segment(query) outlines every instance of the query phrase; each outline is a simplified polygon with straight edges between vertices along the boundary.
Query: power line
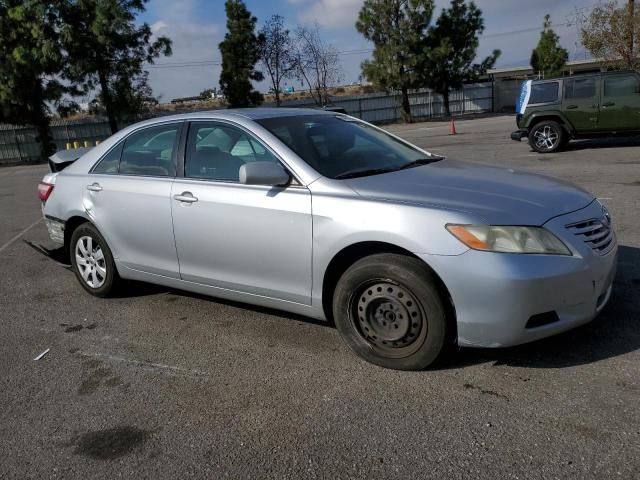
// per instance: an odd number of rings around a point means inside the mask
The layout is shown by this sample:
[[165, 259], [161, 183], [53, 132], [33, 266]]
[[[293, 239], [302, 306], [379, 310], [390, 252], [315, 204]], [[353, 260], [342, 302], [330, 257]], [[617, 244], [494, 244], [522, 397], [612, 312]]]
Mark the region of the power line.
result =
[[[145, 67], [150, 69], [169, 68], [202, 67], [219, 66], [222, 64], [221, 60], [204, 60], [202, 61], [168, 62], [165, 63], [149, 64]], [[541, 26], [537, 26], [507, 31], [485, 34], [481, 35], [480, 39], [486, 38], [490, 38], [513, 35], [523, 33], [541, 31]], [[362, 54], [368, 54], [373, 52], [373, 48], [369, 48], [365, 49], [358, 49], [346, 50], [335, 52], [340, 56], [344, 56]], [[553, 27], [562, 27], [571, 26], [572, 22], [564, 22], [566, 23], [553, 24]]]

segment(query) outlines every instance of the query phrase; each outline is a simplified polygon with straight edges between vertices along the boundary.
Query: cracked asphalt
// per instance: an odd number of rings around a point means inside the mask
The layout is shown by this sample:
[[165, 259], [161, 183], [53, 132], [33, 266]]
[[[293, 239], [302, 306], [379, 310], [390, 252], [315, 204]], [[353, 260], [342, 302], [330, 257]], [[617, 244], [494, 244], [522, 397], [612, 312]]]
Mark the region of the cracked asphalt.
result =
[[[425, 372], [397, 372], [367, 364], [350, 353], [333, 328], [306, 318], [143, 284], [130, 284], [121, 297], [102, 300], [86, 295], [69, 271], [24, 242], [50, 247], [34, 188], [46, 170], [45, 165], [0, 168], [0, 478], [292, 478], [475, 478], [479, 479], [640, 478], [640, 139], [591, 140], [574, 143], [566, 153], [535, 155], [526, 144], [509, 141], [513, 116], [458, 121], [456, 136], [449, 136], [447, 123], [428, 123], [387, 127], [394, 132], [437, 153], [471, 161], [496, 164], [553, 175], [573, 182], [595, 193], [611, 211], [621, 247], [617, 278], [610, 303], [595, 321], [577, 330], [521, 347], [499, 350], [461, 350]], [[51, 350], [38, 361], [32, 359], [47, 349]]]

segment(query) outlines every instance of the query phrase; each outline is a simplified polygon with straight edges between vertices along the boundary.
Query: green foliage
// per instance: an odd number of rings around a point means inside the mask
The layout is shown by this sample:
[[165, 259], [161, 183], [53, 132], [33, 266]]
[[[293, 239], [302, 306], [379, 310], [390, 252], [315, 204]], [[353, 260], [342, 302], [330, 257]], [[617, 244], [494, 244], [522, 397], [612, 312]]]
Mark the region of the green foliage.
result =
[[256, 35], [255, 28], [257, 19], [249, 12], [242, 0], [226, 0], [225, 7], [227, 19], [227, 32], [223, 40], [219, 45], [222, 57], [222, 68], [220, 76], [220, 87], [228, 102], [230, 107], [245, 107], [259, 105], [263, 99], [262, 94], [253, 88], [252, 81], [262, 81], [263, 74], [255, 69], [255, 65], [260, 59], [260, 54], [264, 38], [260, 35]]
[[389, 90], [399, 90], [402, 95], [403, 118], [411, 121], [408, 88], [429, 87], [443, 95], [445, 112], [449, 115], [449, 89], [462, 88], [463, 82], [475, 80], [494, 65], [500, 53], [498, 49], [479, 63], [474, 63], [479, 42], [478, 37], [484, 30], [483, 15], [473, 2], [467, 3], [463, 0], [452, 0], [449, 9], [443, 9], [435, 24], [431, 24], [435, 4], [430, 0], [365, 0], [356, 27], [366, 38], [374, 43], [373, 61], [363, 62], [363, 75], [377, 86]]
[[484, 23], [481, 10], [472, 1], [467, 4], [464, 0], [452, 0], [449, 8], [442, 11], [434, 26], [430, 27], [422, 42], [422, 57], [425, 61], [422, 66], [423, 83], [437, 92], [443, 94], [445, 113], [450, 116], [449, 101], [449, 90], [462, 88], [464, 82], [477, 80], [479, 76], [485, 73], [487, 69], [492, 68], [500, 54], [500, 50], [495, 50], [479, 63], [474, 63], [479, 42], [479, 36], [484, 30]]
[[432, 17], [434, 8], [434, 0], [365, 0], [356, 23], [356, 29], [374, 44], [373, 58], [362, 63], [363, 75], [377, 87], [388, 91], [393, 90], [402, 92], [402, 112], [405, 120], [410, 122], [411, 116], [407, 90], [420, 86], [421, 77], [419, 69], [421, 61], [421, 50], [420, 46]]
[[199, 95], [200, 99], [205, 100], [210, 100], [214, 98], [217, 98], [218, 94], [218, 89], [216, 88], [210, 88], [203, 90]]
[[577, 23], [580, 27], [581, 41], [594, 57], [600, 59], [604, 67], [610, 67], [634, 70], [640, 70], [640, 9], [633, 1], [628, 0], [625, 5], [621, 5], [616, 1], [610, 1], [602, 2], [594, 7], [588, 15], [578, 15]]
[[548, 77], [561, 76], [568, 59], [568, 51], [559, 46], [559, 36], [551, 29], [550, 15], [547, 14], [544, 20], [543, 27], [538, 44], [532, 52], [531, 59], [531, 65], [535, 73], [542, 75], [543, 78]]
[[99, 88], [94, 107], [103, 109], [108, 116], [111, 129], [115, 134], [118, 121], [145, 111], [146, 107], [154, 101], [147, 79], [148, 74], [143, 68], [145, 63], [153, 63], [155, 59], [162, 55], [171, 55], [171, 40], [165, 37], [153, 39], [151, 29], [148, 24], [136, 25], [136, 16], [144, 11], [147, 0], [65, 0], [62, 12], [64, 23], [61, 33], [64, 46], [69, 56], [64, 72], [66, 77], [82, 86], [85, 93]]
[[54, 150], [49, 124], [50, 105], [57, 106], [70, 89], [59, 81], [60, 66], [64, 59], [60, 46], [59, 35], [61, 21], [57, 2], [38, 0], [0, 0], [0, 122], [4, 122], [23, 125], [30, 124], [37, 128], [43, 157], [49, 156]]

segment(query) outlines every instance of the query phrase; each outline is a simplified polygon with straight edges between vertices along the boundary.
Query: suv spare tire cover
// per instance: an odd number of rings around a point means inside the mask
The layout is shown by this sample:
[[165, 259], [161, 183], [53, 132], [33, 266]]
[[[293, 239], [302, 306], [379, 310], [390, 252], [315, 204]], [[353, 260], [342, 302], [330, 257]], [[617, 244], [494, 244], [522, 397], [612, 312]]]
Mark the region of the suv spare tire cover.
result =
[[517, 99], [516, 108], [516, 113], [524, 114], [530, 98], [531, 92], [532, 80], [526, 80], [521, 83], [520, 91]]

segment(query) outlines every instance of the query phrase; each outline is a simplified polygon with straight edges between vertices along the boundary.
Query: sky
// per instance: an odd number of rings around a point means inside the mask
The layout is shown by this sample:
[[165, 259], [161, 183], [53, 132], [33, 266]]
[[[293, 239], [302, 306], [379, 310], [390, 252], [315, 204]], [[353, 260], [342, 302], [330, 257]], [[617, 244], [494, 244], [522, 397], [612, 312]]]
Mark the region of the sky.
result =
[[[167, 102], [174, 98], [198, 95], [204, 89], [218, 86], [220, 54], [218, 44], [224, 37], [226, 20], [223, 0], [149, 0], [146, 11], [137, 20], [150, 24], [154, 34], [167, 36], [173, 40], [173, 56], [160, 58], [148, 68], [154, 95], [160, 97], [161, 102]], [[576, 12], [588, 10], [598, 0], [475, 0], [485, 19], [485, 33], [480, 37], [479, 60], [497, 48], [503, 52], [495, 67], [525, 66], [529, 64], [531, 52], [537, 43], [545, 14], [550, 14], [554, 29], [560, 37], [560, 44], [569, 51], [569, 60], [584, 59], [587, 55], [578, 38], [578, 29], [570, 23]], [[345, 84], [359, 80], [361, 62], [368, 57], [373, 46], [358, 33], [354, 25], [363, 0], [245, 0], [247, 7], [258, 20], [258, 28], [274, 13], [284, 17], [288, 28], [293, 31], [297, 25], [318, 23], [324, 39], [339, 51]], [[449, 4], [449, 0], [436, 0], [435, 20], [441, 9]], [[268, 85], [263, 81], [257, 88], [266, 92]], [[297, 88], [300, 82], [288, 81]]]

